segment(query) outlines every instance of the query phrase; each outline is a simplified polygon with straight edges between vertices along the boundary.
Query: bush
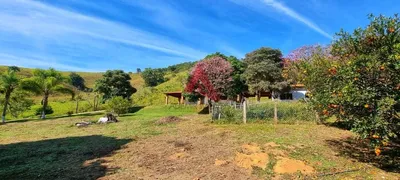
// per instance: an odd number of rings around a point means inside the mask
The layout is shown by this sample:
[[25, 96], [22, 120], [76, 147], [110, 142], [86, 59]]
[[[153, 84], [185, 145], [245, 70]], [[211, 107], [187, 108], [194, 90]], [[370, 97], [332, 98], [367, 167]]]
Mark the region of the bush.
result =
[[[316, 117], [314, 112], [306, 103], [298, 101], [292, 101], [288, 102], [278, 102], [277, 106], [278, 112], [278, 123], [294, 123], [300, 121], [316, 121]], [[274, 101], [264, 103], [260, 104], [253, 104], [248, 106], [247, 115], [247, 122], [261, 121], [262, 122], [273, 121], [274, 113]], [[214, 119], [218, 118], [218, 110], [217, 106], [221, 107], [220, 111], [221, 113], [221, 119], [227, 122], [241, 122], [243, 115], [242, 116], [243, 110], [241, 109], [235, 109], [234, 107], [227, 105], [220, 104], [218, 105], [214, 105], [214, 111], [216, 111], [214, 115]]]
[[241, 122], [242, 118], [242, 110], [240, 109], [236, 109], [232, 106], [228, 104], [220, 103], [218, 103], [213, 105], [212, 119], [214, 120], [218, 120], [219, 116], [220, 118], [219, 123], [232, 123]]
[[127, 113], [132, 104], [128, 99], [124, 99], [124, 98], [120, 96], [116, 96], [107, 101], [107, 111], [115, 113], [118, 115]]
[[[53, 114], [54, 112], [54, 111], [51, 106], [47, 106], [45, 110], [45, 114], [48, 115], [49, 114]], [[43, 110], [43, 107], [39, 107], [41, 108], [36, 109], [35, 115], [41, 115]]]
[[141, 75], [145, 82], [146, 86], [153, 87], [158, 85], [164, 82], [165, 82], [165, 77], [164, 79], [165, 72], [160, 69], [156, 69], [146, 68], [141, 74]]
[[68, 111], [67, 114], [69, 116], [71, 116], [75, 113], [72, 111]]
[[[299, 121], [316, 121], [315, 114], [308, 106], [306, 103], [295, 101], [286, 102], [278, 102], [277, 106], [278, 114], [278, 122], [282, 123], [293, 123]], [[252, 120], [263, 120], [272, 121], [274, 116], [274, 103], [273, 101], [261, 104], [250, 105], [247, 114], [247, 119], [251, 121]]]
[[224, 107], [223, 105], [221, 109], [222, 111], [222, 116], [223, 114], [222, 118], [226, 119], [227, 121], [232, 122], [236, 120], [240, 120], [241, 118], [241, 113], [239, 109], [239, 111], [236, 109], [230, 106], [226, 105]]

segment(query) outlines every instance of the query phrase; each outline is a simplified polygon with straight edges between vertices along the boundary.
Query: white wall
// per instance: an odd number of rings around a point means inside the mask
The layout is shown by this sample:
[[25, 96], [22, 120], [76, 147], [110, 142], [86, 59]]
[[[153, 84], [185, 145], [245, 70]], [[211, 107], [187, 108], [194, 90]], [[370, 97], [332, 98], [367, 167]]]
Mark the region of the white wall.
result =
[[304, 99], [307, 91], [304, 89], [298, 89], [294, 90], [291, 90], [290, 94], [291, 92], [292, 94], [293, 100], [295, 100]]

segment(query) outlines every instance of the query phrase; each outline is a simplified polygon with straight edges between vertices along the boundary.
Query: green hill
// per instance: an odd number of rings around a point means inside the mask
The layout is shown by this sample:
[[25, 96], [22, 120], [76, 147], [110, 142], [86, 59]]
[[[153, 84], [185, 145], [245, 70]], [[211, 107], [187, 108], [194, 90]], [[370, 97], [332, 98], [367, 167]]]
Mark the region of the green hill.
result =
[[[84, 78], [85, 80], [85, 85], [90, 88], [93, 88], [96, 80], [101, 78], [103, 73], [99, 72], [75, 72]], [[141, 87], [144, 85], [144, 81], [143, 80], [139, 74], [132, 73], [131, 75], [130, 73], [131, 79], [132, 77], [131, 83], [135, 88], [140, 87]], [[23, 77], [28, 77], [32, 76], [32, 73], [34, 69], [30, 68], [21, 68], [21, 72], [17, 73]], [[0, 73], [2, 73], [7, 70], [7, 66], [0, 66]], [[68, 76], [72, 71], [60, 71], [64, 76]]]
[[[142, 87], [138, 89], [137, 93], [135, 93], [132, 97], [134, 104], [139, 105], [145, 106], [154, 105], [161, 105], [165, 103], [165, 100], [164, 93], [167, 92], [181, 91], [183, 90], [185, 86], [185, 82], [189, 73], [188, 69], [187, 71], [183, 71], [176, 74], [174, 74], [170, 73], [166, 75], [167, 81], [155, 87]], [[176, 102], [172, 101], [171, 100], [171, 104], [178, 103], [178, 99]]]
[[[163, 83], [155, 87], [146, 87], [143, 79], [140, 74], [134, 73], [130, 73], [132, 87], [136, 87], [137, 91], [132, 97], [133, 103], [139, 106], [160, 105], [164, 104], [164, 93], [172, 91], [182, 91], [184, 88], [184, 84], [190, 69], [194, 63], [183, 63], [162, 69], [166, 73], [165, 77], [166, 81]], [[53, 116], [64, 115], [70, 112], [75, 112], [76, 105], [74, 100], [72, 100], [70, 96], [59, 94], [55, 94], [49, 98], [49, 105], [53, 108], [54, 112]], [[93, 88], [96, 80], [101, 78], [103, 73], [99, 72], [75, 72], [85, 79], [86, 87]], [[79, 103], [79, 112], [93, 111], [90, 104], [93, 100], [93, 95], [90, 93], [85, 93], [85, 99]], [[35, 116], [35, 112], [40, 106], [41, 96], [32, 97], [35, 103], [28, 112], [23, 113], [23, 117], [31, 117]], [[21, 68], [20, 76], [25, 77], [31, 77], [34, 69], [30, 68]], [[5, 66], [0, 66], [0, 73], [3, 73], [8, 68]], [[60, 72], [65, 76], [67, 76], [72, 72], [65, 71]]]

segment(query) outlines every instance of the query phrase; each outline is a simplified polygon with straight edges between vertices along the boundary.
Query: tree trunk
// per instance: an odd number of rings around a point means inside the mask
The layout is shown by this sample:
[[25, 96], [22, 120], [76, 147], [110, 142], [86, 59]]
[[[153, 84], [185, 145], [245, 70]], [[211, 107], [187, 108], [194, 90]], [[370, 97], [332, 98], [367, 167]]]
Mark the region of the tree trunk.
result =
[[76, 109], [75, 113], [78, 114], [79, 112], [78, 113], [79, 107], [79, 101], [80, 100], [76, 99]]
[[278, 95], [277, 92], [273, 91], [272, 94], [271, 93], [274, 103], [274, 123], [277, 124], [278, 124], [278, 117], [277, 102], [278, 104], [277, 99]]
[[2, 122], [4, 125], [5, 121], [5, 119], [8, 103], [9, 105], [10, 94], [11, 96], [11, 91], [7, 90], [6, 93], [5, 97], [5, 101], [2, 114]]
[[261, 97], [261, 93], [262, 92], [258, 91], [256, 93], [256, 98], [258, 103], [260, 103]]
[[213, 117], [213, 110], [212, 104], [208, 98], [207, 97], [207, 102], [209, 109], [209, 113], [211, 113]]
[[277, 106], [277, 102], [275, 99], [274, 102], [275, 100], [274, 105], [274, 123], [277, 124], [278, 124], [278, 113]]
[[97, 109], [97, 104], [96, 99], [97, 101], [97, 95], [94, 96], [93, 105], [93, 111], [96, 111]]
[[43, 99], [43, 107], [42, 112], [41, 119], [45, 119], [46, 117], [46, 109], [48, 105], [48, 100], [49, 94], [46, 92]]

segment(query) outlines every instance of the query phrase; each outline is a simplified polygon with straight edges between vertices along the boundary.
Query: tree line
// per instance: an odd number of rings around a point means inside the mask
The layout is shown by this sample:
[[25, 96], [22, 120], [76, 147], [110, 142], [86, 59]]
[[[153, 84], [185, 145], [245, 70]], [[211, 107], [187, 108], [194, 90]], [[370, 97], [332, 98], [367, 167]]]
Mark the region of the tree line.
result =
[[31, 77], [23, 78], [18, 75], [20, 68], [11, 65], [0, 77], [0, 93], [4, 94], [1, 100], [2, 110], [2, 123], [5, 123], [7, 112], [10, 112], [12, 116], [17, 117], [23, 112], [29, 109], [33, 104], [33, 100], [28, 97], [33, 95], [42, 96], [42, 99], [40, 103], [42, 106], [39, 110], [41, 119], [45, 119], [47, 114], [53, 110], [48, 106], [50, 96], [56, 93], [69, 94], [76, 102], [76, 113], [78, 113], [78, 109], [79, 101], [82, 100], [82, 92], [94, 92], [94, 97], [92, 105], [95, 111], [99, 103], [103, 103], [115, 97], [123, 97], [125, 105], [136, 90], [130, 83], [131, 78], [128, 74], [121, 70], [109, 70], [104, 73], [102, 78], [97, 80], [96, 81], [94, 89], [87, 88], [85, 85], [85, 80], [78, 74], [73, 72], [67, 77], [63, 76], [60, 72], [52, 68], [46, 70], [42, 69], [35, 69], [33, 72]]

